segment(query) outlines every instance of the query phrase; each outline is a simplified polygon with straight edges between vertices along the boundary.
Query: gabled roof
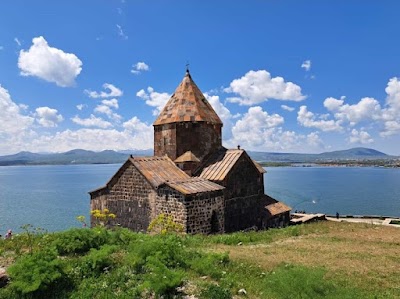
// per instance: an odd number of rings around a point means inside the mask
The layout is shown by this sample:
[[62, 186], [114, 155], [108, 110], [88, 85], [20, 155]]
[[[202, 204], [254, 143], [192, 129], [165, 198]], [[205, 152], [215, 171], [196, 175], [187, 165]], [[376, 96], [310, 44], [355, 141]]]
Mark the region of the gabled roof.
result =
[[[216, 181], [220, 181], [224, 180], [234, 166], [242, 155], [248, 156], [243, 149], [224, 149], [216, 152], [208, 158], [202, 166], [202, 170], [199, 176], [208, 180]], [[265, 170], [257, 163], [249, 158], [249, 159], [253, 164], [257, 171], [261, 173], [265, 173]]]
[[180, 84], [163, 109], [153, 125], [158, 125], [179, 122], [206, 122], [214, 124], [222, 124], [222, 122], [212, 107], [206, 99], [203, 94], [191, 78], [189, 71], [187, 71], [185, 76]]
[[291, 208], [283, 203], [278, 201], [277, 202], [270, 204], [265, 207], [269, 213], [273, 216], [281, 214], [287, 212], [291, 211]]
[[200, 161], [191, 151], [187, 151], [182, 155], [178, 157], [178, 158], [174, 160], [175, 163], [192, 162], [200, 162]]
[[202, 178], [197, 177], [193, 177], [182, 181], [177, 181], [173, 182], [169, 181], [165, 182], [165, 184], [183, 194], [188, 195], [215, 191], [219, 191], [225, 189], [224, 187], [212, 182]]
[[186, 173], [177, 167], [171, 159], [167, 156], [157, 157], [156, 155], [151, 157], [134, 157], [128, 158], [144, 177], [148, 180], [151, 185], [155, 188], [167, 181], [181, 181], [190, 178]]
[[119, 176], [128, 168], [130, 164], [133, 164], [136, 168], [145, 178], [149, 182], [153, 188], [156, 188], [167, 181], [181, 181], [190, 178], [185, 172], [178, 168], [172, 160], [168, 156], [156, 157], [158, 156], [144, 157], [133, 157], [131, 156], [118, 170], [110, 179], [105, 186], [96, 189], [89, 192], [90, 194], [97, 193], [110, 188]]

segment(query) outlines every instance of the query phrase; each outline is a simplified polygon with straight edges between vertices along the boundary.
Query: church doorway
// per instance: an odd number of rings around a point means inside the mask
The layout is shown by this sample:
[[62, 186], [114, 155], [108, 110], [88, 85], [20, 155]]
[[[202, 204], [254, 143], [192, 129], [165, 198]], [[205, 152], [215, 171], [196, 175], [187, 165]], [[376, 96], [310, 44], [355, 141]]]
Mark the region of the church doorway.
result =
[[219, 224], [218, 215], [217, 211], [214, 210], [212, 213], [211, 220], [211, 229], [210, 233], [212, 234], [220, 232]]

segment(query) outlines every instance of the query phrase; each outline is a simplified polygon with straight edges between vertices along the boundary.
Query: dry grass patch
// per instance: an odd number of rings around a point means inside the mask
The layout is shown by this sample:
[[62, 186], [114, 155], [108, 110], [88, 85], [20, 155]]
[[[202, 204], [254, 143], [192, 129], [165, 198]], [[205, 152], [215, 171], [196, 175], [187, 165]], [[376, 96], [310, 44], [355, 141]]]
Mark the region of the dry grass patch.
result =
[[311, 230], [314, 233], [279, 240], [269, 243], [263, 243], [251, 245], [239, 246], [216, 245], [215, 249], [219, 251], [229, 251], [232, 260], [241, 260], [256, 264], [267, 270], [271, 270], [281, 263], [299, 264], [309, 267], [325, 267], [328, 271], [327, 276], [343, 281], [355, 283], [357, 287], [368, 290], [390, 289], [400, 294], [400, 277], [399, 273], [400, 265], [399, 245], [400, 239], [400, 229], [391, 227], [377, 226], [366, 224], [350, 223], [321, 222], [306, 225], [307, 231]]

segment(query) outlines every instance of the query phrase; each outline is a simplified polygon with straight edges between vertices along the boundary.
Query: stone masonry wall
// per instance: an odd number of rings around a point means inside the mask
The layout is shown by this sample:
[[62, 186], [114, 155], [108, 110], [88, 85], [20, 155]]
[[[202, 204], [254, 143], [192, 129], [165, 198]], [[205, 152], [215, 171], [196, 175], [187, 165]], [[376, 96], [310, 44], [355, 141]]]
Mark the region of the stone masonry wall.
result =
[[199, 233], [208, 234], [213, 232], [215, 233], [224, 231], [224, 200], [222, 191], [201, 193], [194, 195], [186, 196], [167, 186], [159, 188], [156, 204], [157, 213], [164, 213], [173, 217], [175, 222], [182, 224], [184, 227], [186, 232], [192, 234]]
[[[156, 216], [155, 205], [156, 197], [156, 193], [152, 187], [132, 164], [128, 163], [123, 166], [123, 169], [120, 170], [121, 174], [116, 176], [109, 189], [108, 194], [100, 195], [92, 195], [91, 202], [91, 209], [102, 209], [107, 208], [118, 217], [112, 221], [112, 224], [118, 224], [136, 231], [146, 231], [151, 219]], [[90, 222], [94, 222], [92, 218]]]
[[154, 127], [154, 152], [155, 156], [162, 156], [166, 154], [173, 160], [185, 153], [187, 151], [191, 151], [201, 160], [210, 153], [222, 147], [221, 132], [222, 125], [215, 125], [202, 122], [183, 122], [178, 123], [159, 125]]
[[176, 126], [175, 122], [170, 124], [166, 124], [162, 125], [154, 126], [154, 156], [162, 156], [166, 155], [174, 160], [179, 156], [176, 156]]
[[223, 233], [225, 230], [224, 216], [225, 218], [224, 209], [224, 200], [223, 191], [213, 192], [198, 194], [192, 197], [187, 199], [186, 204], [187, 211], [188, 215], [187, 226], [187, 232], [191, 234], [195, 234], [200, 233], [204, 234], [215, 233]]
[[225, 192], [225, 232], [231, 232], [246, 229], [255, 226], [261, 228], [262, 224], [262, 220], [265, 216], [264, 214], [266, 202], [263, 198], [264, 191], [263, 176], [254, 166], [253, 163], [247, 156], [242, 155], [226, 178], [222, 185], [226, 187]]

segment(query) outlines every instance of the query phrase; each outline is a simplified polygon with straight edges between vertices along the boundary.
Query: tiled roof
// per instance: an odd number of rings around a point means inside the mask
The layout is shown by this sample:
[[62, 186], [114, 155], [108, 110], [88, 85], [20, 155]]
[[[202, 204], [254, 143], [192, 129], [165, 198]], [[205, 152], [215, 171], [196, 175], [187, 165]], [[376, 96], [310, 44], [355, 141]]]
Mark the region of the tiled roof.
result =
[[278, 215], [283, 213], [291, 211], [291, 208], [283, 203], [278, 201], [278, 202], [270, 204], [265, 207], [272, 216]]
[[200, 162], [200, 161], [191, 151], [187, 151], [182, 155], [177, 158], [174, 162], [176, 163], [191, 162]]
[[192, 122], [196, 121], [201, 122], [206, 122], [214, 124], [222, 124], [222, 122], [212, 107], [192, 79], [189, 72], [187, 71], [185, 76], [180, 84], [163, 109], [153, 125], [158, 125], [179, 122]]
[[255, 166], [256, 166], [260, 173], [266, 173], [267, 171], [257, 162], [253, 160], [252, 160]]
[[226, 150], [217, 152], [210, 157], [207, 162], [208, 166], [203, 169], [200, 175], [200, 177], [204, 178], [208, 180], [216, 181], [220, 181], [224, 180], [227, 175], [243, 153], [243, 150], [236, 150]]
[[133, 157], [129, 159], [133, 164], [143, 175], [149, 182], [153, 187], [157, 187], [163, 183], [167, 181], [181, 181], [190, 178], [186, 173], [177, 167], [171, 159], [166, 156], [159, 157], [153, 156], [151, 157]]
[[205, 179], [196, 177], [193, 177], [182, 181], [174, 181], [176, 182], [167, 181], [165, 184], [176, 190], [181, 193], [187, 195], [208, 192], [224, 190], [224, 187], [212, 182]]
[[[242, 149], [227, 149], [223, 148], [225, 149], [216, 152], [210, 157], [205, 161], [204, 165], [201, 172], [200, 177], [210, 180], [215, 181], [221, 181], [225, 179], [225, 178], [239, 159], [246, 151]], [[256, 162], [250, 159], [254, 165], [261, 174], [267, 172]]]

